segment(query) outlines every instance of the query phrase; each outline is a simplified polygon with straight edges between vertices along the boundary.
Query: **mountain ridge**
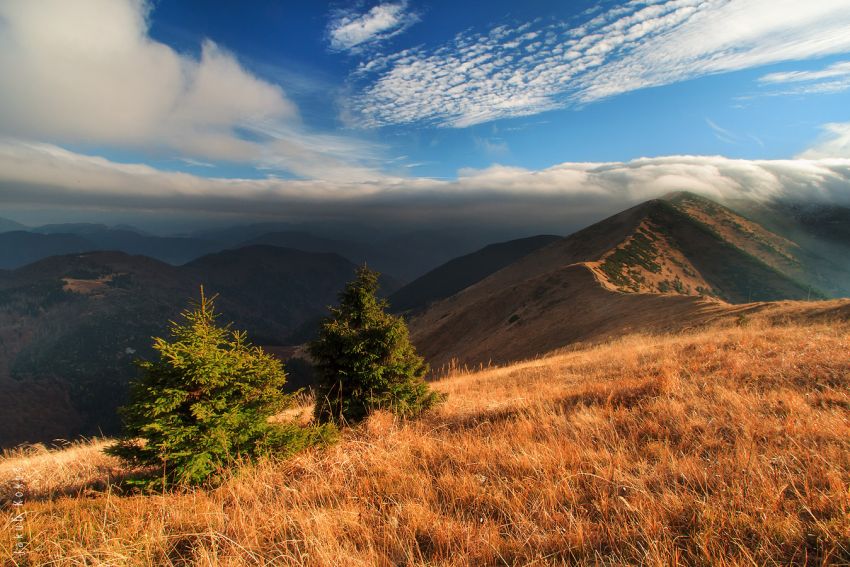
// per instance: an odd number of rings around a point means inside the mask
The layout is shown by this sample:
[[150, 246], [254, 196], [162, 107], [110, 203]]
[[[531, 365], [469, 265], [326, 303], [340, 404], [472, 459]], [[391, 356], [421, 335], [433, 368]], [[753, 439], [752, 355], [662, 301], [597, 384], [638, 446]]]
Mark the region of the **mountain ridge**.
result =
[[[500, 363], [531, 357], [577, 342], [604, 341], [621, 332], [673, 332], [709, 324], [770, 308], [772, 301], [825, 298], [815, 287], [794, 280], [791, 267], [806, 259], [803, 255], [786, 257], [774, 248], [762, 250], [764, 241], [784, 244], [788, 240], [753, 225], [729, 208], [689, 193], [676, 193], [664, 199], [655, 199], [639, 204], [537, 250], [448, 297], [437, 301], [410, 319], [411, 336], [434, 365]], [[712, 214], [687, 213], [694, 206]], [[727, 225], [743, 227], [733, 234]], [[841, 300], [832, 307], [844, 309]], [[753, 254], [761, 249], [761, 259]]]

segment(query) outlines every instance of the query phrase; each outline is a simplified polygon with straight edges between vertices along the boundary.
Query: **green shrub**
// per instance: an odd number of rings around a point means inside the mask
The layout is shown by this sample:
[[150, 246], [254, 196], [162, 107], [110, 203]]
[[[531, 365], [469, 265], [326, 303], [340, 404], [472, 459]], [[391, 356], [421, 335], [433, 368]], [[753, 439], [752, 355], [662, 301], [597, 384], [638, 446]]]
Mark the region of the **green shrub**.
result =
[[286, 377], [280, 361], [249, 343], [244, 332], [217, 325], [213, 298], [206, 298], [201, 287], [201, 300], [182, 313], [182, 323], [171, 322], [170, 340], [155, 337], [153, 348], [159, 353], [159, 361], [136, 361], [142, 370], [142, 378], [131, 385], [131, 402], [120, 410], [128, 437], [106, 450], [136, 465], [154, 467], [158, 471], [154, 478], [142, 479], [139, 483], [149, 487], [164, 482], [168, 484], [196, 484], [216, 481], [222, 471], [235, 462], [274, 452], [287, 454], [312, 444], [329, 441], [335, 431], [333, 427], [301, 428], [294, 424], [272, 424], [268, 418], [291, 405], [293, 396], [282, 393]]
[[431, 390], [424, 380], [428, 367], [409, 340], [407, 327], [403, 320], [385, 312], [387, 302], [377, 298], [378, 274], [364, 266], [358, 269], [355, 279], [347, 284], [339, 296], [339, 305], [331, 309], [331, 317], [323, 321], [318, 338], [309, 345], [309, 351], [315, 363], [317, 376], [315, 415], [320, 422], [357, 422], [376, 409], [386, 409], [405, 417], [413, 416], [432, 406], [440, 400], [440, 396]]

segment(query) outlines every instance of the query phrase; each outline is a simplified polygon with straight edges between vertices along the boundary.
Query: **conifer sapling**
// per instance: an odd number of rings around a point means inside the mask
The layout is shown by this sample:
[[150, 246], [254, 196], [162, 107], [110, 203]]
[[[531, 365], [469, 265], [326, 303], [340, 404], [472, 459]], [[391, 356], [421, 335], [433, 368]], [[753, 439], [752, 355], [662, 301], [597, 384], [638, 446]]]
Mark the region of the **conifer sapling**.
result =
[[201, 287], [201, 300], [182, 313], [182, 322], [171, 322], [170, 339], [154, 338], [154, 346], [160, 357], [154, 361], [136, 361], [142, 372], [141, 379], [131, 384], [131, 402], [121, 409], [127, 438], [109, 448], [108, 453], [121, 457], [135, 465], [156, 467], [162, 476], [141, 483], [150, 485], [156, 482], [195, 484], [214, 479], [218, 472], [236, 461], [274, 451], [290, 452], [326, 439], [333, 433], [329, 428], [302, 429], [294, 424], [273, 424], [267, 419], [290, 405], [292, 396], [283, 392], [286, 376], [280, 361], [249, 343], [245, 332], [217, 325], [213, 298], [206, 298]]
[[431, 390], [423, 379], [429, 368], [410, 342], [407, 327], [402, 318], [386, 313], [387, 301], [377, 298], [379, 274], [363, 266], [357, 270], [355, 279], [347, 284], [339, 296], [339, 305], [331, 309], [331, 316], [323, 322], [318, 338], [309, 345], [309, 351], [315, 363], [318, 378], [315, 413], [319, 422], [357, 422], [376, 409], [387, 409], [406, 417], [415, 415], [432, 406], [440, 400], [440, 396]]

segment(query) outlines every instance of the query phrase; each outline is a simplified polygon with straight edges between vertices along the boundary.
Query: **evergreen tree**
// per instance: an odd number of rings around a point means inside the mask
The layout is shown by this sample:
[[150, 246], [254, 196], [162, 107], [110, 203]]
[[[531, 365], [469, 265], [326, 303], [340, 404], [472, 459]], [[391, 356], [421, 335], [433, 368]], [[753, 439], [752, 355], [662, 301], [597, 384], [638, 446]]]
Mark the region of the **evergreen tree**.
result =
[[142, 370], [141, 379], [131, 385], [131, 402], [121, 410], [128, 437], [108, 449], [109, 453], [121, 457], [135, 465], [157, 467], [156, 478], [142, 480], [141, 484], [150, 486], [159, 482], [193, 484], [215, 479], [217, 473], [234, 462], [276, 450], [290, 452], [319, 441], [328, 440], [333, 433], [331, 427], [303, 429], [293, 424], [283, 425], [269, 423], [268, 418], [291, 404], [291, 395], [284, 394], [285, 373], [280, 361], [249, 343], [244, 332], [217, 325], [213, 298], [206, 298], [201, 287], [201, 300], [182, 313], [182, 322], [171, 322], [170, 340], [155, 337], [153, 346], [160, 356], [156, 361], [136, 361]]
[[440, 398], [422, 379], [429, 369], [409, 340], [407, 327], [403, 319], [386, 313], [387, 302], [377, 298], [378, 274], [364, 266], [359, 268], [353, 281], [349, 282], [339, 296], [339, 305], [331, 309], [331, 317], [324, 320], [317, 339], [309, 345], [309, 351], [316, 364], [317, 378], [315, 416], [321, 422], [356, 422], [366, 417], [370, 411], [380, 408], [388, 409], [402, 416], [413, 416], [434, 405]]

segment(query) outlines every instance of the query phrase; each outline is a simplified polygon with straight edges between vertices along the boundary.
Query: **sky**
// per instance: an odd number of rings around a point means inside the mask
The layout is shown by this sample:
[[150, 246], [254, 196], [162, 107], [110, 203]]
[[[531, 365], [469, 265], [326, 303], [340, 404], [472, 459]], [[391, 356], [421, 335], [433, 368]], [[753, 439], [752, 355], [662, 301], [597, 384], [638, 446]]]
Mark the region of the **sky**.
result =
[[523, 227], [528, 233], [574, 228], [675, 189], [697, 190], [714, 197], [788, 197], [804, 200], [850, 201], [850, 0], [708, 0], [415, 2], [223, 1], [197, 0], [0, 0], [0, 215], [30, 223], [114, 219], [152, 225], [280, 219], [430, 225], [475, 222]]

